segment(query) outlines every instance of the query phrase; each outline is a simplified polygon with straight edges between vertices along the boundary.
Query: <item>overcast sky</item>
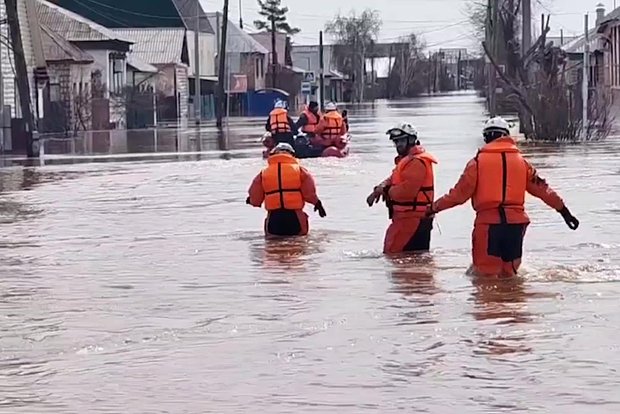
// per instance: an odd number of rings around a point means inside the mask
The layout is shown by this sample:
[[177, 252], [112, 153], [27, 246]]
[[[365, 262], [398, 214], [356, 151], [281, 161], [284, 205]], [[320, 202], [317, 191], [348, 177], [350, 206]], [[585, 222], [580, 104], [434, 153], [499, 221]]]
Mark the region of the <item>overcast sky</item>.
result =
[[[475, 47], [470, 25], [466, 22], [465, 0], [282, 0], [283, 4], [289, 7], [290, 11], [288, 16], [291, 24], [299, 28], [303, 31], [295, 37], [295, 44], [318, 44], [318, 31], [323, 29], [326, 22], [339, 12], [346, 14], [353, 9], [360, 11], [367, 7], [377, 9], [384, 20], [380, 38], [387, 41], [395, 40], [400, 36], [413, 31], [422, 35], [430, 49], [445, 47]], [[613, 9], [614, 0], [533, 0], [536, 29], [540, 24], [540, 14], [552, 12], [551, 35], [559, 35], [561, 28], [566, 35], [574, 35], [583, 33], [584, 13], [589, 12], [591, 22], [595, 21], [595, 10], [598, 3], [603, 3], [609, 12]], [[253, 28], [252, 23], [257, 16], [258, 6], [256, 0], [241, 0], [244, 22], [247, 28]], [[224, 0], [200, 0], [207, 11], [221, 11]], [[237, 24], [239, 20], [239, 0], [230, 0], [230, 19]], [[620, 0], [616, 0], [619, 7]]]

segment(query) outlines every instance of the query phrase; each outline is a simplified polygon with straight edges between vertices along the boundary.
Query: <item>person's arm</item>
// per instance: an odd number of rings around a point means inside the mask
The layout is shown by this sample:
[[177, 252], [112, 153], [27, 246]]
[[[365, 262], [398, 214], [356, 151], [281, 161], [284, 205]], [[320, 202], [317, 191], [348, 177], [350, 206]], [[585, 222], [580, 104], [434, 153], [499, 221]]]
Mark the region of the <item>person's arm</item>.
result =
[[301, 190], [304, 201], [310, 204], [315, 205], [319, 202], [319, 197], [318, 199], [315, 181], [313, 177], [305, 168], [301, 167], [300, 169], [301, 173]]
[[270, 117], [268, 117], [265, 125], [265, 128], [267, 132], [271, 132], [271, 124], [270, 120], [271, 121]]
[[249, 204], [255, 207], [261, 207], [262, 203], [263, 203], [265, 198], [265, 194], [264, 189], [262, 183], [262, 175], [258, 174], [254, 179], [248, 191], [249, 195], [248, 200], [248, 204]]
[[476, 160], [471, 160], [467, 165], [456, 185], [445, 195], [436, 201], [433, 205], [433, 212], [440, 212], [463, 204], [473, 197], [477, 186], [477, 164]]
[[289, 126], [293, 135], [297, 135], [298, 133], [298, 129], [295, 122], [293, 120], [290, 116], [287, 116], [288, 120]]
[[544, 179], [539, 176], [536, 170], [529, 162], [525, 161], [527, 166], [528, 171], [527, 192], [533, 196], [543, 201], [546, 205], [559, 212], [565, 207], [565, 204], [561, 197], [550, 187]]
[[305, 113], [302, 113], [299, 117], [299, 118], [296, 124], [297, 129], [301, 129], [302, 128], [308, 124], [308, 119]]
[[388, 192], [390, 199], [397, 201], [403, 201], [407, 200], [414, 201], [412, 198], [419, 192], [424, 182], [426, 174], [426, 168], [423, 161], [416, 159], [412, 159], [404, 168], [401, 173], [402, 180], [399, 184], [391, 185]]

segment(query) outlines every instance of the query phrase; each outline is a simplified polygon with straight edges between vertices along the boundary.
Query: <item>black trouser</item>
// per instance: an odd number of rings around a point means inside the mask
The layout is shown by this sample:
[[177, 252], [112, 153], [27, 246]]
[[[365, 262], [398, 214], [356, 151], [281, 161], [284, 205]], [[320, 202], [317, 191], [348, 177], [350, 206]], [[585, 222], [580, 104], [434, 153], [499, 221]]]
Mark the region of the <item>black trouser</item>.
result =
[[270, 212], [267, 225], [267, 232], [272, 235], [279, 236], [292, 236], [299, 235], [302, 231], [297, 212], [293, 210], [280, 209]]
[[433, 227], [433, 219], [422, 219], [416, 231], [405, 247], [404, 252], [426, 251], [430, 250], [431, 234]]
[[488, 242], [487, 255], [501, 258], [503, 262], [510, 262], [522, 258], [524, 237], [527, 225], [521, 224], [497, 224], [489, 226], [488, 235]]

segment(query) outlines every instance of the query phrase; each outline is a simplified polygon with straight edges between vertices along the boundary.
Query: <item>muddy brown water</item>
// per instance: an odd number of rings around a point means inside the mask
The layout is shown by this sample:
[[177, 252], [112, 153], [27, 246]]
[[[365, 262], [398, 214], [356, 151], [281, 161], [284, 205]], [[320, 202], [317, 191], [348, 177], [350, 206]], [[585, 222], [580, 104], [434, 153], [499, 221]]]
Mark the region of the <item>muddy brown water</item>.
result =
[[569, 230], [559, 215], [530, 197], [528, 206], [533, 222], [528, 231], [523, 278], [512, 282], [480, 282], [467, 276], [473, 215], [468, 205], [443, 213], [433, 234], [432, 254], [416, 258], [386, 259], [380, 252], [388, 215], [383, 207], [367, 208], [364, 196], [391, 170], [394, 153], [383, 131], [401, 118], [418, 125], [424, 145], [438, 157], [437, 191], [448, 190], [481, 143], [480, 128], [485, 116], [482, 102], [472, 94], [461, 94], [402, 102], [380, 102], [351, 110], [355, 135], [351, 157], [344, 160], [309, 160], [303, 162], [314, 174], [329, 217], [322, 219], [312, 213], [309, 238], [282, 242], [265, 241], [262, 232], [263, 212], [244, 205], [248, 183], [263, 164], [252, 128], [242, 126], [229, 151], [142, 159], [90, 159], [89, 163], [59, 160], [32, 168], [13, 166], [0, 171], [0, 413], [347, 413], [380, 412], [478, 413], [519, 412], [615, 413], [620, 409], [619, 311], [620, 279], [620, 172], [617, 140], [567, 147], [527, 146], [524, 151], [540, 172], [562, 195], [583, 225], [576, 233]]

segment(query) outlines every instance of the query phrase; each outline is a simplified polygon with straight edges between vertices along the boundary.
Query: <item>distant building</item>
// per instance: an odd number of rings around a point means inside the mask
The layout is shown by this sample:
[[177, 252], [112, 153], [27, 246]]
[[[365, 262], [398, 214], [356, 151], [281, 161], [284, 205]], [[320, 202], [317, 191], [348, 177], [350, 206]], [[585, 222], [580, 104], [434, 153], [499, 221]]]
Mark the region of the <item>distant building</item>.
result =
[[[312, 97], [318, 99], [318, 93], [320, 69], [319, 45], [294, 45], [292, 48], [292, 61], [294, 66], [309, 72], [313, 72], [316, 80], [312, 89]], [[332, 58], [334, 48], [330, 45], [324, 46], [324, 67], [325, 101], [343, 102], [343, 91], [344, 75], [336, 70], [335, 62]]]

